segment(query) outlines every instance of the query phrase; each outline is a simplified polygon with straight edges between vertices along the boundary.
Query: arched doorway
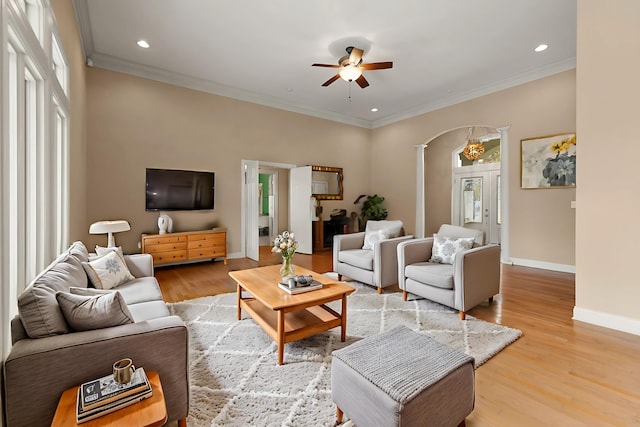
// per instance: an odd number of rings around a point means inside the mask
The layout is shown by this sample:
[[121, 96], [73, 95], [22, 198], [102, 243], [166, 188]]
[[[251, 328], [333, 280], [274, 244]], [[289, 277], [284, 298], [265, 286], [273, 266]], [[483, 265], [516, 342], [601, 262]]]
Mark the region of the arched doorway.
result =
[[[500, 192], [499, 216], [501, 224], [499, 228], [501, 248], [501, 259], [503, 263], [510, 263], [509, 240], [509, 195], [508, 132], [510, 126], [499, 127], [482, 125], [466, 125], [444, 131], [431, 138], [424, 143], [416, 146], [416, 211], [415, 234], [418, 238], [425, 236], [426, 212], [432, 206], [427, 206], [426, 200], [425, 189], [426, 176], [425, 169], [425, 158], [430, 155], [428, 148], [431, 144], [441, 137], [451, 132], [465, 133], [468, 128], [475, 126], [482, 128], [493, 129], [500, 135], [500, 176], [503, 177], [499, 180]], [[443, 222], [450, 220], [450, 213], [447, 218]], [[451, 150], [448, 151], [450, 156]]]

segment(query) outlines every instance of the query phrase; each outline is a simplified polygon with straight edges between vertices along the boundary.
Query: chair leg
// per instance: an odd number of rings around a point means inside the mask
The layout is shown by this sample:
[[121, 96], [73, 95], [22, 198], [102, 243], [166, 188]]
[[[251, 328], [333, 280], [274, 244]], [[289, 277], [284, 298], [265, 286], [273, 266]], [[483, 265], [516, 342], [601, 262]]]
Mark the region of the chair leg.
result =
[[403, 290], [403, 301], [407, 301], [407, 294], [408, 294], [406, 290]]
[[336, 425], [342, 423], [343, 417], [343, 411], [338, 407], [336, 407]]
[[465, 320], [466, 318], [466, 313], [460, 309], [459, 314], [461, 320]]
[[378, 287], [377, 289], [377, 293], [379, 294], [383, 294], [383, 290], [382, 287]]
[[491, 304], [493, 302], [494, 298], [493, 296], [489, 297], [488, 300], [489, 304]]
[[339, 274], [336, 276], [338, 277], [338, 281], [342, 281], [342, 276], [343, 275]]

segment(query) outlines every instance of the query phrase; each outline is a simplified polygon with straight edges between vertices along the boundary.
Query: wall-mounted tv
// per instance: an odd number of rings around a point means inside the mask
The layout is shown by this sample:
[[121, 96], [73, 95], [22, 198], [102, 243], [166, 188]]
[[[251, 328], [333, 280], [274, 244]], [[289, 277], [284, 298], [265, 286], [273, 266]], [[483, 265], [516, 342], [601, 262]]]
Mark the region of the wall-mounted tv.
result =
[[210, 172], [146, 168], [146, 211], [209, 210], [214, 209], [214, 196], [215, 174]]

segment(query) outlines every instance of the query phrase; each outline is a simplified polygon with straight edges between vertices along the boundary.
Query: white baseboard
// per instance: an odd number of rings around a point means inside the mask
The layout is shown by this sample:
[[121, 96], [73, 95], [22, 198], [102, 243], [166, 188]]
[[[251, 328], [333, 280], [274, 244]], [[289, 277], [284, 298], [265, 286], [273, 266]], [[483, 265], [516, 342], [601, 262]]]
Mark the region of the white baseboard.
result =
[[510, 258], [511, 264], [516, 265], [536, 268], [554, 271], [572, 273], [576, 273], [575, 265], [569, 265], [547, 262], [534, 260], [515, 258]]
[[600, 312], [578, 307], [576, 306], [573, 311], [573, 320], [576, 320], [588, 323], [637, 335], [640, 335], [640, 320], [622, 316]]
[[235, 252], [237, 253], [233, 253], [227, 254], [227, 258], [230, 259], [235, 259], [242, 258], [245, 256], [240, 252]]

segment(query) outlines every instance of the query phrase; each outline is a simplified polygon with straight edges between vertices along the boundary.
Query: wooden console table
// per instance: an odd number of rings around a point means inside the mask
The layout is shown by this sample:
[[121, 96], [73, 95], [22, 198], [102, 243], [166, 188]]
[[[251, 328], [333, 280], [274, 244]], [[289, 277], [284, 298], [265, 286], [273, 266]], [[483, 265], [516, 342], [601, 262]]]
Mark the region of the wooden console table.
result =
[[141, 245], [142, 253], [147, 253], [152, 255], [154, 265], [160, 265], [172, 263], [177, 263], [218, 258], [223, 258], [225, 266], [227, 262], [226, 235], [226, 229], [222, 228], [216, 228], [211, 230], [207, 230], [160, 234], [142, 234]]

